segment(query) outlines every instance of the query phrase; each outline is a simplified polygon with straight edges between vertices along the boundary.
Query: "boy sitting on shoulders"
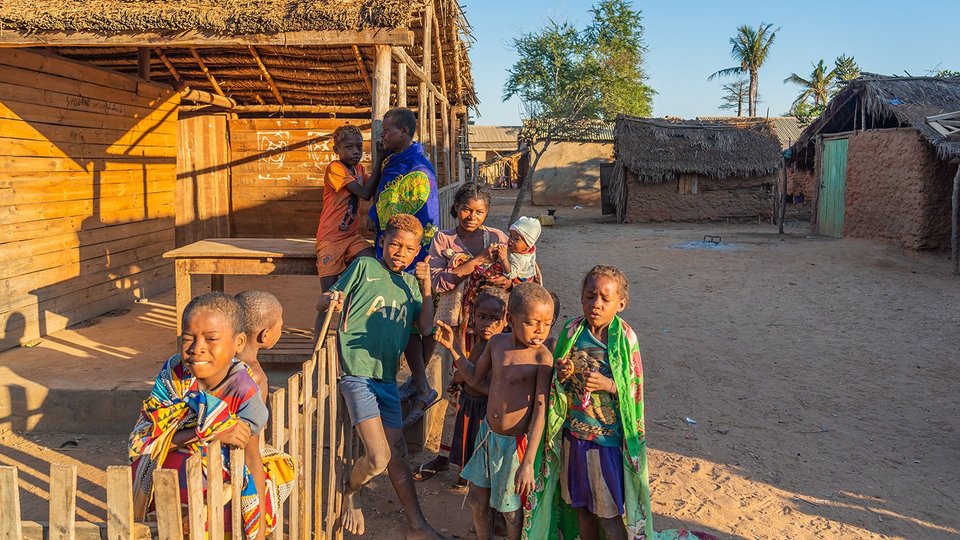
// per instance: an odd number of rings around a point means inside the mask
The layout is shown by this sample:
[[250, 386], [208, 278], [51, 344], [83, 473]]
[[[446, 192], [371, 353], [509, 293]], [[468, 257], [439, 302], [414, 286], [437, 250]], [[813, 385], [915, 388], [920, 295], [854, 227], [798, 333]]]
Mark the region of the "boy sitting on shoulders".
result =
[[263, 291], [242, 291], [235, 296], [243, 311], [243, 331], [246, 336], [246, 344], [236, 355], [237, 359], [243, 362], [250, 368], [253, 378], [260, 390], [261, 397], [266, 404], [269, 389], [267, 377], [258, 359], [259, 349], [271, 349], [279, 340], [283, 323], [282, 314], [282, 307], [279, 301], [273, 294]]
[[[523, 500], [534, 488], [534, 463], [546, 421], [546, 399], [553, 368], [552, 354], [543, 344], [549, 334], [553, 318], [553, 300], [548, 291], [538, 284], [528, 282], [515, 286], [508, 300], [508, 316], [513, 333], [492, 336], [475, 367], [457, 354], [453, 361], [468, 385], [478, 386], [490, 372], [490, 380], [486, 418], [481, 426], [473, 456], [460, 475], [470, 482], [469, 496], [478, 538], [484, 540], [492, 538], [490, 508], [505, 514], [509, 540], [519, 540], [523, 522]], [[438, 343], [452, 344], [452, 328], [438, 321]]]

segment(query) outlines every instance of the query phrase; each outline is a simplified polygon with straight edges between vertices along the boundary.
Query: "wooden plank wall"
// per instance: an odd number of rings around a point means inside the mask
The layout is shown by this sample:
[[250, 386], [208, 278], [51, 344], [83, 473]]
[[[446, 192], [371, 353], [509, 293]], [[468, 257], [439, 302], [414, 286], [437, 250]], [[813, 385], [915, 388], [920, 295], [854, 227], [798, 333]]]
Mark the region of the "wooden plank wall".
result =
[[180, 247], [207, 238], [230, 237], [230, 176], [229, 163], [230, 155], [226, 116], [222, 115], [207, 115], [182, 119], [177, 122], [177, 138], [179, 142], [177, 157], [176, 206], [176, 245]]
[[[322, 204], [322, 190], [325, 167], [337, 157], [333, 150], [332, 132], [339, 126], [348, 123], [356, 124], [364, 134], [364, 150], [363, 165], [370, 171], [370, 121], [355, 119], [238, 119], [229, 121], [231, 160], [232, 235], [236, 237], [282, 237], [315, 235]], [[361, 204], [361, 216], [365, 215], [370, 204]]]
[[174, 246], [174, 199], [178, 95], [168, 88], [65, 59], [20, 49], [0, 49], [0, 182], [0, 318], [0, 349], [9, 348], [129, 303], [134, 299], [172, 287], [172, 264], [161, 259], [162, 253]]

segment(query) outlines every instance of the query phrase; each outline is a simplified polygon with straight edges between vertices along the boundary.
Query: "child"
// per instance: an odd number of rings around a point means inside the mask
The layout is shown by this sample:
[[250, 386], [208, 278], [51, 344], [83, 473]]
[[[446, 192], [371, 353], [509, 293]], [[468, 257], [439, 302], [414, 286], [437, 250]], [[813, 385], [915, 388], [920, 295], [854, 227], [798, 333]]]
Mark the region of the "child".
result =
[[[561, 303], [560, 302], [559, 297], [555, 291], [549, 289], [549, 293], [553, 301], [554, 309], [554, 315], [551, 324], [551, 328], [555, 327], [556, 323], [560, 316]], [[553, 353], [555, 349], [557, 341], [556, 337], [551, 336], [544, 341], [544, 346]]]
[[[408, 271], [412, 271], [414, 265], [426, 259], [429, 245], [438, 229], [439, 219], [439, 201], [437, 191], [435, 170], [419, 143], [412, 141], [418, 125], [416, 114], [408, 108], [400, 107], [387, 111], [383, 117], [381, 144], [383, 151], [379, 152], [371, 182], [376, 184], [376, 196], [369, 214], [376, 234], [376, 256], [382, 256], [382, 242], [389, 219], [396, 214], [412, 214], [421, 224], [423, 232], [418, 251], [410, 261]], [[425, 376], [421, 378], [417, 373], [425, 373], [426, 351], [432, 351], [433, 343], [428, 333], [412, 333], [403, 354], [414, 376], [413, 382], [416, 392], [403, 425], [410, 425], [423, 416], [423, 410], [437, 398], [437, 391], [429, 388]]]
[[504, 275], [518, 283], [534, 279], [537, 273], [536, 254], [535, 244], [541, 235], [541, 223], [535, 218], [521, 216], [510, 228], [509, 242], [507, 246], [499, 246], [499, 253]]
[[[514, 333], [492, 336], [475, 367], [455, 354], [455, 364], [462, 373], [466, 383], [475, 386], [480, 384], [489, 372], [491, 376], [486, 417], [480, 427], [473, 456], [460, 475], [471, 483], [468, 494], [471, 504], [477, 536], [481, 539], [491, 539], [491, 507], [505, 515], [509, 540], [517, 540], [521, 537], [523, 499], [534, 489], [534, 464], [544, 429], [547, 391], [552, 370], [552, 356], [542, 344], [549, 334], [553, 311], [552, 299], [546, 289], [534, 283], [522, 283], [513, 289], [508, 302], [508, 317]], [[438, 343], [452, 343], [452, 328], [439, 322]]]
[[439, 535], [427, 523], [421, 511], [412, 479], [402, 431], [401, 409], [396, 382], [399, 360], [416, 320], [419, 331], [428, 333], [432, 330], [433, 302], [428, 260], [416, 265], [416, 278], [404, 272], [419, 251], [423, 230], [418, 219], [408, 214], [394, 214], [387, 223], [381, 241], [382, 256], [378, 259], [364, 257], [354, 260], [341, 277], [322, 298], [318, 309], [344, 310], [338, 332], [341, 357], [339, 386], [353, 425], [358, 431], [365, 453], [356, 462], [350, 475], [341, 488], [343, 496], [342, 526], [351, 534], [364, 534], [364, 516], [356, 501], [357, 492], [368, 481], [386, 469], [403, 508], [407, 521], [407, 538], [438, 539]]
[[130, 436], [130, 456], [133, 466], [135, 513], [142, 518], [147, 513], [152, 497], [152, 472], [159, 467], [179, 470], [182, 503], [187, 502], [186, 461], [193, 453], [205, 451], [205, 443], [215, 439], [224, 444], [224, 471], [229, 471], [228, 445], [245, 449], [245, 471], [241, 490], [244, 529], [248, 539], [262, 539], [274, 525], [278, 493], [288, 492], [294, 479], [292, 459], [269, 449], [262, 460], [258, 434], [267, 423], [268, 413], [257, 386], [245, 366], [235, 358], [238, 349], [243, 348], [246, 338], [242, 330], [242, 309], [234, 297], [214, 291], [195, 298], [184, 309], [180, 352], [165, 362], [148, 399], [144, 402], [139, 421]]
[[[487, 411], [487, 395], [489, 391], [489, 382], [486, 378], [479, 386], [472, 386], [463, 382], [460, 389], [449, 462], [463, 469], [473, 455], [477, 434]], [[506, 325], [506, 313], [507, 309], [506, 294], [502, 289], [488, 287], [481, 290], [475, 302], [472, 325], [476, 339], [470, 352], [467, 361], [475, 367], [489, 340], [494, 336], [501, 333]], [[455, 384], [462, 381], [462, 373], [454, 376]]]
[[262, 400], [266, 403], [269, 390], [267, 377], [258, 359], [258, 352], [262, 349], [271, 349], [280, 339], [283, 322], [282, 315], [282, 307], [279, 301], [273, 294], [263, 291], [242, 291], [235, 296], [242, 309], [243, 317], [243, 331], [246, 337], [246, 342], [242, 350], [237, 353], [237, 358], [248, 366], [260, 391]]

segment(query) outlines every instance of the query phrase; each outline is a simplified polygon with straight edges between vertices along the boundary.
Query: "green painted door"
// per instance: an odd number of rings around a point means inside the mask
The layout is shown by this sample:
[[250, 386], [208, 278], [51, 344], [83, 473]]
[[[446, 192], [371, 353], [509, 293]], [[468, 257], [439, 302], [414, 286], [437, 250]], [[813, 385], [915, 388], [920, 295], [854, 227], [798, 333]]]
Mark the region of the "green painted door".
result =
[[822, 179], [819, 196], [817, 222], [818, 234], [839, 238], [843, 237], [845, 177], [846, 178], [848, 139], [836, 139], [824, 141], [823, 146], [823, 153], [821, 157]]

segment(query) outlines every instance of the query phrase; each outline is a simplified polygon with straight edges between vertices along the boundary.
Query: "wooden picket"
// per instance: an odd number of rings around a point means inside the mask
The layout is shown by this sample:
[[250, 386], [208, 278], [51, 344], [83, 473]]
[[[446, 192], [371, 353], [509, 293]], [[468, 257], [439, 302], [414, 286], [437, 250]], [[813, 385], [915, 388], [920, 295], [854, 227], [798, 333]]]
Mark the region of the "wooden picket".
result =
[[[131, 470], [129, 466], [112, 466], [107, 469], [107, 497], [105, 526], [76, 520], [77, 465], [51, 464], [49, 520], [46, 524], [21, 520], [17, 468], [0, 465], [0, 539], [22, 540], [43, 539], [81, 540], [106, 538], [110, 540], [147, 539], [173, 540], [196, 539], [225, 537], [225, 505], [231, 508], [229, 520], [231, 539], [244, 539], [240, 495], [243, 466], [245, 450], [231, 447], [229, 483], [224, 482], [221, 443], [215, 440], [206, 445], [207, 469], [205, 490], [203, 464], [200, 454], [191, 456], [186, 462], [186, 486], [181, 486], [177, 471], [160, 468], [153, 473], [156, 522], [140, 523], [134, 520]], [[302, 370], [288, 378], [286, 387], [274, 391], [269, 398], [270, 417], [269, 444], [293, 457], [296, 485], [285, 504], [277, 505], [277, 525], [270, 535], [272, 540], [342, 540], [344, 534], [335, 528], [342, 503], [339, 489], [360, 448], [337, 388], [338, 356], [335, 338], [329, 336], [320, 342], [312, 357], [302, 364]], [[187, 500], [185, 521], [180, 504], [180, 489], [186, 490]]]

